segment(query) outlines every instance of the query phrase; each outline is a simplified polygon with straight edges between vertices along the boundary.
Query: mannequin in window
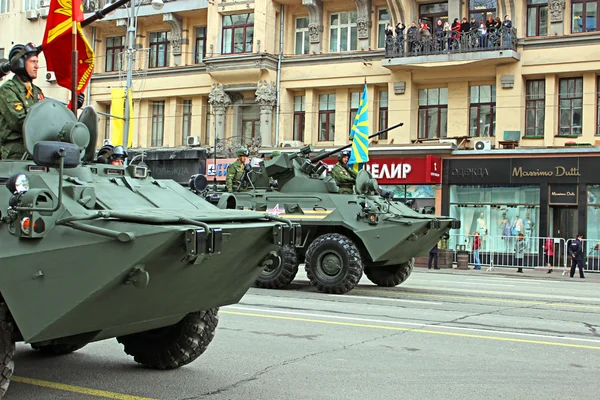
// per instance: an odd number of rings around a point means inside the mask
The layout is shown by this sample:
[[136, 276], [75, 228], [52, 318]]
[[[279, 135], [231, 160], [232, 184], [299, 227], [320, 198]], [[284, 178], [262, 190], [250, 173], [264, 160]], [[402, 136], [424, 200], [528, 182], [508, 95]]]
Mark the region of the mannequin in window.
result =
[[535, 225], [534, 221], [530, 218], [530, 213], [526, 213], [525, 219], [524, 222], [524, 230], [526, 241], [528, 248], [531, 248], [532, 242], [532, 237], [533, 229]]
[[519, 214], [517, 214], [513, 222], [512, 227], [512, 232], [511, 232], [513, 236], [517, 236], [522, 233], [523, 233], [524, 227], [524, 223], [522, 219]]
[[481, 248], [483, 249], [485, 245], [485, 241], [488, 233], [487, 226], [484, 214], [485, 213], [481, 212], [480, 216], [477, 220], [477, 230], [481, 236]]
[[501, 239], [504, 241], [505, 245], [505, 252], [508, 254], [511, 243], [511, 226], [510, 221], [507, 216], [506, 212], [502, 212], [502, 219], [499, 224], [499, 227], [501, 231]]

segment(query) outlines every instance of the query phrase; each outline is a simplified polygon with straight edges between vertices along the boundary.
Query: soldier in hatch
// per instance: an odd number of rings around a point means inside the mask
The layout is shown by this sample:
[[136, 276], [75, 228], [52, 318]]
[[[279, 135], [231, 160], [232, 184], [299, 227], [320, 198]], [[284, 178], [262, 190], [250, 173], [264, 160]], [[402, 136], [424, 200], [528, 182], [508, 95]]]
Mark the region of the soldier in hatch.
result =
[[236, 155], [238, 159], [228, 166], [227, 170], [226, 183], [227, 191], [231, 192], [239, 186], [244, 173], [244, 169], [249, 153], [247, 149], [242, 147], [236, 151]]
[[[273, 177], [269, 177], [269, 185], [272, 187], [277, 188], [278, 186], [277, 179], [276, 181]], [[282, 153], [281, 152], [277, 150], [270, 152], [269, 158], [272, 160], [277, 156], [278, 156]]]
[[107, 144], [102, 147], [99, 151], [95, 162], [98, 163], [116, 165], [123, 166], [124, 162], [127, 157], [127, 154], [122, 146], [114, 146]]
[[350, 151], [344, 151], [339, 154], [338, 158], [338, 162], [333, 168], [331, 173], [336, 182], [339, 189], [339, 194], [353, 194], [353, 186], [354, 186], [357, 174], [354, 170], [348, 167], [348, 162], [350, 155]]

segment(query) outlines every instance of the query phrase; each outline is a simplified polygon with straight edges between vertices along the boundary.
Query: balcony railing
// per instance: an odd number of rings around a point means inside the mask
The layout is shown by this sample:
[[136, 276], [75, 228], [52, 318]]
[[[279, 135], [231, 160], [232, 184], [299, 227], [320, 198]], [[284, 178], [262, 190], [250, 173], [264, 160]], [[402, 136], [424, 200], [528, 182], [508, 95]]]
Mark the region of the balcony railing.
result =
[[385, 57], [389, 58], [419, 56], [462, 53], [505, 50], [516, 50], [517, 42], [517, 30], [514, 28], [505, 28], [503, 27], [493, 32], [482, 35], [478, 30], [473, 30], [466, 32], [445, 31], [440, 33], [411, 35], [394, 36], [390, 35], [386, 37]]

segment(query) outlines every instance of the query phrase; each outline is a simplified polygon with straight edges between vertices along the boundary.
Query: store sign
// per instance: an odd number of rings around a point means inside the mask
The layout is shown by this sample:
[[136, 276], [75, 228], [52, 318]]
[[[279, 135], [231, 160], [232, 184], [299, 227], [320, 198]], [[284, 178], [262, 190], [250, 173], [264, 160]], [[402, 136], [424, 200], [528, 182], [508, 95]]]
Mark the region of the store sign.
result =
[[466, 185], [475, 184], [489, 184], [510, 183], [510, 159], [494, 159], [478, 158], [476, 159], [453, 159], [445, 160], [444, 173], [444, 183]]
[[236, 158], [229, 158], [225, 159], [217, 159], [215, 167], [215, 159], [206, 159], [206, 173], [207, 177], [214, 178], [216, 174], [216, 181], [226, 181], [227, 170], [228, 166], [236, 160]]
[[578, 159], [577, 157], [565, 158], [535, 158], [515, 159], [511, 160], [511, 183], [527, 183], [531, 182], [535, 183], [543, 181], [550, 183], [577, 183], [581, 176]]
[[578, 205], [577, 184], [571, 185], [550, 185], [549, 190], [549, 204], [554, 205]]
[[372, 158], [365, 167], [380, 184], [412, 184], [441, 183], [441, 173], [442, 165], [440, 157], [428, 155], [426, 158]]

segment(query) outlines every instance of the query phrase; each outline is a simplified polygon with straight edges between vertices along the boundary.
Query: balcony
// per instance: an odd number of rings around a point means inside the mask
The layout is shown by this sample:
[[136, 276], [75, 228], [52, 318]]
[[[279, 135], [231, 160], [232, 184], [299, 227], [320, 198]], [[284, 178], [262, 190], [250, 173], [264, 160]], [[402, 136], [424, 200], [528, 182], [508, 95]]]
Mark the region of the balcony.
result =
[[382, 66], [393, 70], [416, 69], [414, 68], [448, 67], [477, 64], [477, 67], [489, 65], [498, 65], [520, 61], [520, 56], [517, 50], [517, 31], [513, 28], [502, 28], [495, 32], [481, 37], [479, 31], [460, 32], [448, 31], [437, 34], [413, 36], [407, 35], [403, 37], [387, 36], [386, 41], [385, 57], [382, 61]]

